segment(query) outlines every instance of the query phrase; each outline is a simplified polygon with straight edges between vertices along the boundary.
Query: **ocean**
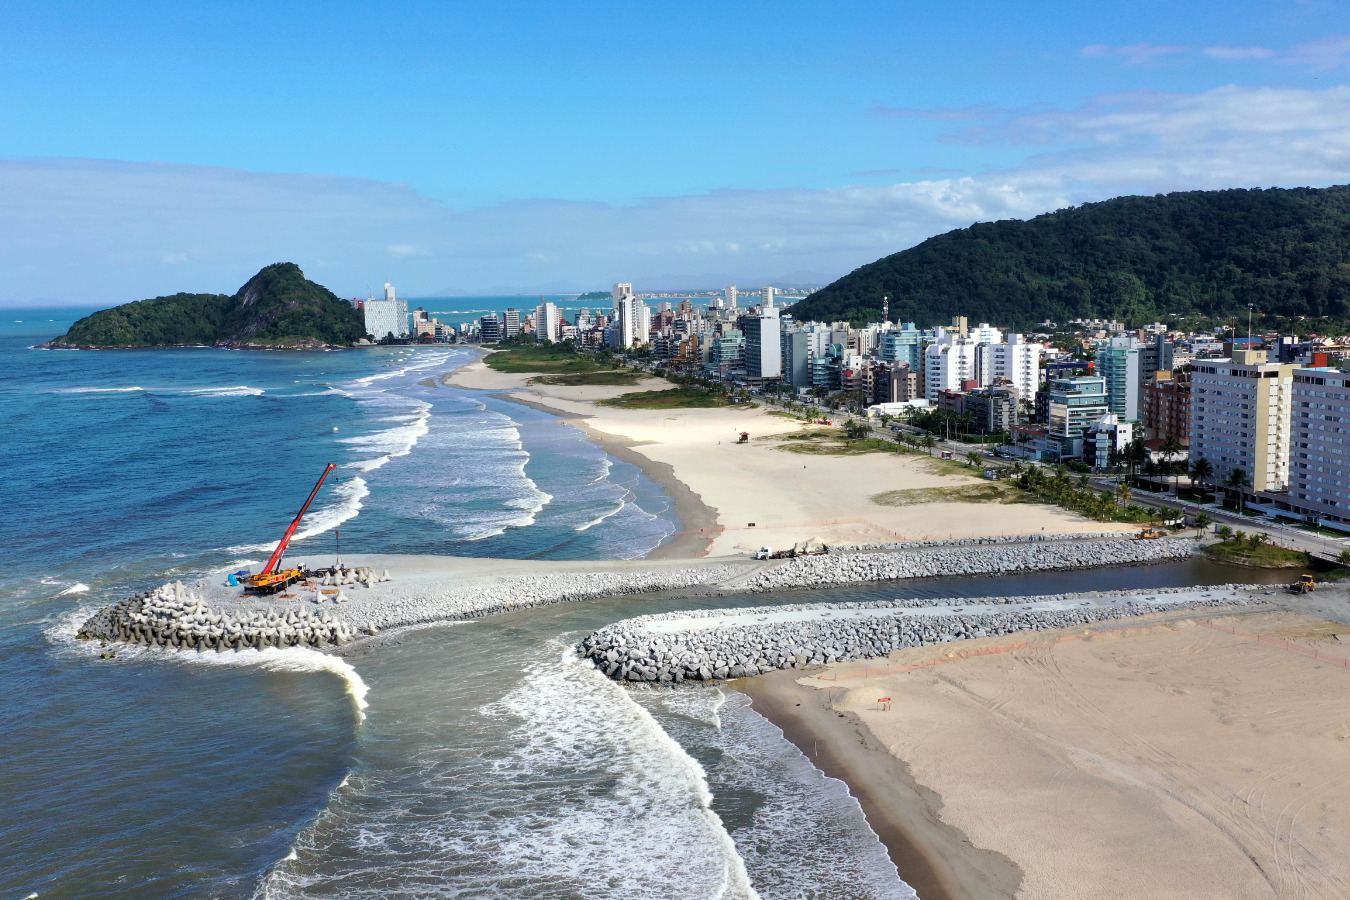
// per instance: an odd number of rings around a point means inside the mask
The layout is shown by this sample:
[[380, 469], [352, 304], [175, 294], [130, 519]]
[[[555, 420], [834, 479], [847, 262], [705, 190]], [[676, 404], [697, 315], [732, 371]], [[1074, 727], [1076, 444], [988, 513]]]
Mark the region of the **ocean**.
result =
[[[1199, 563], [1088, 573], [919, 582], [788, 595], [598, 599], [402, 633], [393, 647], [352, 648], [339, 657], [306, 650], [220, 655], [125, 651], [109, 661], [72, 636], [85, 615], [134, 591], [264, 560], [327, 461], [339, 464], [304, 523], [288, 558], [320, 565], [340, 553], [419, 553], [537, 559], [639, 558], [680, 530], [670, 496], [633, 466], [611, 457], [561, 420], [492, 395], [438, 386], [436, 378], [476, 355], [453, 345], [318, 352], [233, 351], [205, 348], [85, 352], [35, 349], [84, 311], [8, 310], [0, 327], [0, 422], [7, 436], [8, 502], [0, 524], [0, 664], [8, 701], [0, 707], [0, 897], [451, 897], [913, 897], [843, 783], [825, 777], [739, 694], [712, 687], [674, 691], [620, 686], [573, 658], [568, 648], [580, 635], [631, 614], [681, 608], [904, 596], [971, 596], [1239, 580], [1235, 570]], [[526, 298], [454, 298], [420, 302], [454, 325]]]

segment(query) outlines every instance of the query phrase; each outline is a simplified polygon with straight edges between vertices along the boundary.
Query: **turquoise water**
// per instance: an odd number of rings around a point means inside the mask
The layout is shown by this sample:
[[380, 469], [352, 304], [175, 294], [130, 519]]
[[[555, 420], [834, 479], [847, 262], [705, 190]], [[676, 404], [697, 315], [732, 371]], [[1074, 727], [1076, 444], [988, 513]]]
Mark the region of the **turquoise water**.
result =
[[[8, 701], [0, 706], [0, 896], [331, 897], [912, 897], [842, 784], [823, 777], [740, 697], [712, 689], [673, 692], [623, 688], [573, 659], [566, 648], [579, 635], [629, 615], [675, 608], [918, 595], [971, 596], [1238, 580], [1235, 571], [1197, 562], [1108, 572], [922, 582], [801, 594], [690, 600], [660, 596], [580, 602], [403, 634], [392, 647], [354, 648], [341, 660], [301, 651], [263, 665], [253, 656], [123, 652], [109, 661], [72, 637], [84, 614], [129, 592], [264, 558], [327, 461], [341, 465], [306, 520], [290, 558], [321, 563], [342, 550], [560, 559], [640, 557], [678, 530], [669, 497], [631, 465], [615, 461], [559, 420], [488, 395], [435, 386], [435, 377], [473, 357], [465, 348], [433, 346], [316, 353], [240, 352], [210, 349], [86, 352], [30, 349], [64, 330], [70, 312], [24, 310], [0, 325], [0, 414], [10, 478], [0, 537], [0, 665]], [[464, 311], [521, 304], [510, 298], [450, 300]]]

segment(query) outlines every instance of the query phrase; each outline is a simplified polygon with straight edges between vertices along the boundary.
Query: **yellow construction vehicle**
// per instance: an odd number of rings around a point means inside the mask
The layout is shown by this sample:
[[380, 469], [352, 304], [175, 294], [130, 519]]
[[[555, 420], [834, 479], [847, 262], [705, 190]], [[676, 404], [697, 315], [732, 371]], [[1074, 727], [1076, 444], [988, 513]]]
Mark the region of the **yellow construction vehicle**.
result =
[[1153, 539], [1161, 538], [1166, 536], [1167, 532], [1161, 528], [1147, 527], [1138, 532], [1135, 537], [1140, 540]]
[[1289, 592], [1297, 594], [1304, 594], [1313, 592], [1316, 586], [1313, 574], [1303, 574], [1298, 581], [1293, 583], [1288, 586]]

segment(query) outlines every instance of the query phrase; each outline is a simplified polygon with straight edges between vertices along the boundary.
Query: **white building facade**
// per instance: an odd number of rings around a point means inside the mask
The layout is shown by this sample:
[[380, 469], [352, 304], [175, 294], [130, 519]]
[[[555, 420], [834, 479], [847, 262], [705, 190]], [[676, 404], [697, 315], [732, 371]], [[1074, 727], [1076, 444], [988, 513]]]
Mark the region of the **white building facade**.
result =
[[539, 305], [535, 311], [535, 337], [536, 343], [554, 343], [561, 340], [561, 324], [562, 318], [561, 311], [553, 302], [546, 302]]
[[405, 301], [398, 300], [392, 283], [386, 282], [384, 286], [384, 300], [367, 299], [363, 307], [364, 322], [367, 333], [378, 341], [391, 335], [396, 338], [407, 338], [410, 333], [408, 309]]

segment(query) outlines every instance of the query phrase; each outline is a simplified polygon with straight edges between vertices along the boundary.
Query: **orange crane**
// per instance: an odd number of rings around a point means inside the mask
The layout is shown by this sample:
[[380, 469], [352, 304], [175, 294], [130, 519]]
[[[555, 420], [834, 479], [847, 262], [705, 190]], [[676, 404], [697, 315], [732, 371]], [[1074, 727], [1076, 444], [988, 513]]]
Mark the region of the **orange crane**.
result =
[[275, 593], [284, 590], [293, 583], [304, 578], [304, 573], [299, 567], [278, 570], [282, 557], [301, 521], [327, 477], [338, 466], [329, 463], [298, 513], [285, 532], [261, 573], [239, 576], [239, 582], [245, 589], [265, 594]]

